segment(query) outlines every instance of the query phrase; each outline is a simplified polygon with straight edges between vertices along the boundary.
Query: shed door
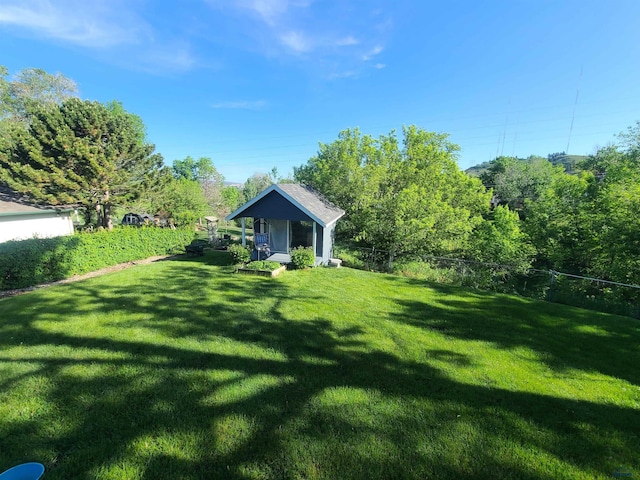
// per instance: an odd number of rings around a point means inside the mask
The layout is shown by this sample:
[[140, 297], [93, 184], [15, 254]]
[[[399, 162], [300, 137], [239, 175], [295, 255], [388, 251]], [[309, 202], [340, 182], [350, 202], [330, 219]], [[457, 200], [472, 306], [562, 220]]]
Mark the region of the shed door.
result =
[[273, 219], [269, 221], [270, 247], [271, 252], [288, 253], [288, 220], [275, 220]]

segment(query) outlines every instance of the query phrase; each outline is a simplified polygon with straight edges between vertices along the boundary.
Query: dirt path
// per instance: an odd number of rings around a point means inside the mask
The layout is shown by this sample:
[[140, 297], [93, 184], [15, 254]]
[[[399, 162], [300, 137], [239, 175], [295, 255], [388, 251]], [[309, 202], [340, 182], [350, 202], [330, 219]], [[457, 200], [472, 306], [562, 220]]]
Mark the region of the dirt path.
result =
[[165, 256], [156, 256], [145, 259], [128, 262], [108, 267], [81, 275], [77, 275], [62, 280], [38, 285], [21, 289], [17, 289], [0, 291], [0, 299], [14, 296], [55, 285], [65, 284], [99, 276], [109, 273], [118, 271], [137, 265], [142, 265], [175, 257], [175, 255], [167, 255]]

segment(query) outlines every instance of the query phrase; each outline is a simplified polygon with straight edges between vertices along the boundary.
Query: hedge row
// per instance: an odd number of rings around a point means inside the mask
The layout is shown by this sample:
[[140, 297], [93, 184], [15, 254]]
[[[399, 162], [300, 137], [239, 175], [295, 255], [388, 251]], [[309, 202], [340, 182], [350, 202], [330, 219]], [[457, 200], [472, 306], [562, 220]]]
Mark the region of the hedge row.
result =
[[79, 233], [72, 236], [39, 239], [38, 238], [0, 243], [0, 290], [23, 288], [39, 284], [62, 279], [96, 270], [121, 263], [143, 259], [153, 256], [178, 253], [183, 253], [185, 245], [190, 243], [194, 236], [193, 230], [181, 229], [174, 230], [151, 227], [146, 228], [122, 227], [109, 231], [101, 231], [93, 233]]

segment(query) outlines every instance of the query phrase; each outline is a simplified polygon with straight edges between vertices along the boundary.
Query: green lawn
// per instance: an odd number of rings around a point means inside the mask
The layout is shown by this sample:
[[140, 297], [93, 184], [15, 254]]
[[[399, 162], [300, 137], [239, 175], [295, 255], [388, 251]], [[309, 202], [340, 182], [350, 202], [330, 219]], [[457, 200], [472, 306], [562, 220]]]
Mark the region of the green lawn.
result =
[[40, 461], [47, 469], [44, 479], [200, 479], [481, 478], [547, 479], [566, 478], [611, 478], [616, 471], [640, 477], [640, 321], [551, 304], [342, 268], [287, 272], [276, 279], [234, 275], [224, 252], [212, 252], [201, 258], [184, 258], [140, 266], [88, 280], [0, 300], [0, 470], [25, 461]]

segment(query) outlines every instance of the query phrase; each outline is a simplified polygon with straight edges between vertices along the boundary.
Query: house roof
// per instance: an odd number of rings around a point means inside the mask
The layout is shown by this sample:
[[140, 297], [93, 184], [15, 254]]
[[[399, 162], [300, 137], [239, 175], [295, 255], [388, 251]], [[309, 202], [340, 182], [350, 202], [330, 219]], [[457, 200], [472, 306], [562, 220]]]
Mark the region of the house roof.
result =
[[71, 209], [62, 209], [44, 208], [40, 208], [16, 202], [4, 200], [0, 199], [0, 217], [7, 216], [23, 216], [49, 213], [55, 215], [60, 213], [74, 211]]
[[274, 184], [249, 201], [238, 209], [227, 216], [226, 219], [231, 220], [235, 218], [252, 216], [248, 210], [266, 197], [273, 193], [278, 194], [305, 214], [317, 223], [324, 227], [328, 226], [336, 221], [346, 213], [343, 210], [330, 202], [318, 192], [310, 187], [298, 184]]
[[0, 216], [14, 216], [33, 215], [47, 213], [58, 214], [71, 212], [76, 209], [66, 206], [34, 205], [27, 196], [17, 193], [4, 184], [0, 183]]
[[35, 207], [18, 203], [16, 202], [0, 200], [0, 214], [4, 214], [13, 213], [17, 214], [20, 213], [31, 213], [29, 212], [37, 213], [41, 213], [41, 210]]

